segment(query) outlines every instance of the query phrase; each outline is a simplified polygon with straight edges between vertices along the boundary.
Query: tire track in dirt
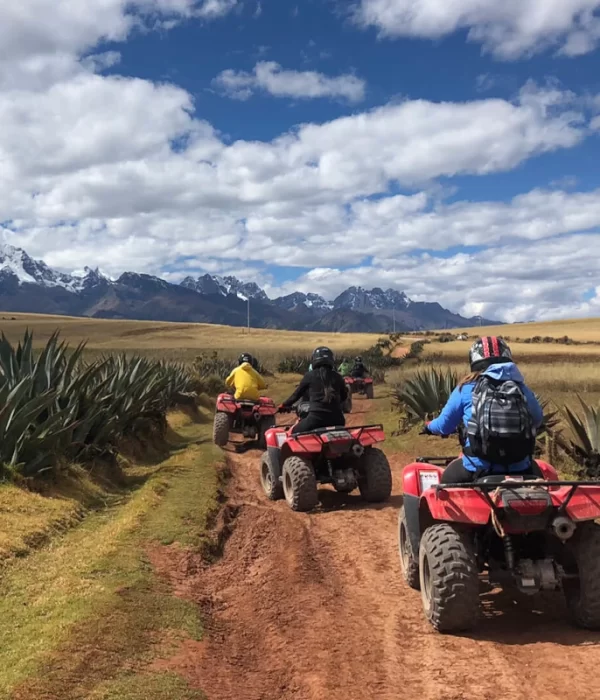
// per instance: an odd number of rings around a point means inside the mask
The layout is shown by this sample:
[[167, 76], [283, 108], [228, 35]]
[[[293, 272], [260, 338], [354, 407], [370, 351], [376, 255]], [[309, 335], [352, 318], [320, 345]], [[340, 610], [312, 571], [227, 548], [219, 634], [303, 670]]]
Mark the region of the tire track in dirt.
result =
[[[204, 609], [208, 628], [203, 642], [185, 642], [174, 657], [155, 666], [183, 674], [191, 684], [204, 690], [209, 700], [339, 700], [417, 698], [428, 700], [471, 700], [580, 699], [600, 697], [592, 669], [600, 660], [600, 636], [571, 629], [555, 596], [541, 609], [537, 599], [524, 598], [517, 603], [506, 596], [484, 595], [485, 618], [477, 634], [469, 637], [442, 636], [432, 631], [424, 620], [419, 593], [408, 588], [401, 577], [397, 549], [397, 512], [401, 502], [401, 470], [411, 456], [393, 456], [394, 491], [390, 503], [366, 507], [358, 497], [321, 489], [321, 507], [310, 515], [291, 512], [284, 502], [271, 503], [263, 496], [259, 481], [259, 452], [228, 455], [231, 470], [226, 512], [238, 516], [221, 558], [215, 565], [190, 567], [189, 557], [178, 560], [176, 554], [154, 557], [154, 564], [171, 578], [179, 594], [197, 601]], [[354, 425], [368, 421], [362, 410], [367, 402], [358, 400], [350, 421]]]

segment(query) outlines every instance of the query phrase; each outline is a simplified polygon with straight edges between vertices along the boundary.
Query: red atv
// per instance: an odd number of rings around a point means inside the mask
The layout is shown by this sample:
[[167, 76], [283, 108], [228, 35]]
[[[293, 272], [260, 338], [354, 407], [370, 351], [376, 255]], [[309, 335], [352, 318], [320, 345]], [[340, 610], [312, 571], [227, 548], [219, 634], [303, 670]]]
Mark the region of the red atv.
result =
[[374, 399], [374, 392], [373, 377], [365, 377], [361, 378], [357, 377], [347, 376], [343, 378], [348, 386], [349, 391], [351, 395], [358, 394], [364, 395], [368, 399]]
[[249, 439], [258, 439], [261, 448], [266, 448], [265, 433], [275, 425], [276, 419], [277, 407], [271, 398], [261, 397], [259, 401], [237, 400], [230, 394], [225, 393], [218, 395], [213, 430], [213, 439], [215, 444], [223, 448], [228, 442], [230, 433], [240, 434]]
[[381, 450], [372, 446], [385, 440], [382, 424], [357, 427], [330, 427], [292, 435], [289, 428], [281, 427], [270, 429], [266, 435], [267, 451], [263, 454], [261, 462], [261, 483], [266, 496], [273, 501], [284, 497], [294, 511], [309, 511], [318, 505], [318, 484], [332, 484], [338, 492], [349, 493], [358, 487], [365, 501], [374, 503], [386, 501], [390, 497], [392, 486], [392, 478], [390, 466], [386, 456]]
[[516, 588], [523, 593], [533, 595], [542, 590], [563, 590], [570, 616], [576, 625], [590, 629], [600, 629], [600, 528], [593, 520], [600, 517], [600, 484], [596, 482], [559, 481], [556, 470], [546, 462], [537, 461], [545, 480], [530, 476], [485, 476], [471, 484], [439, 484], [443, 469], [455, 458], [419, 458], [416, 462], [405, 467], [403, 473], [404, 504], [399, 515], [399, 547], [402, 571], [409, 586], [420, 591], [425, 615], [433, 627], [440, 632], [466, 631], [475, 627], [480, 613], [479, 591], [481, 574], [492, 587]]

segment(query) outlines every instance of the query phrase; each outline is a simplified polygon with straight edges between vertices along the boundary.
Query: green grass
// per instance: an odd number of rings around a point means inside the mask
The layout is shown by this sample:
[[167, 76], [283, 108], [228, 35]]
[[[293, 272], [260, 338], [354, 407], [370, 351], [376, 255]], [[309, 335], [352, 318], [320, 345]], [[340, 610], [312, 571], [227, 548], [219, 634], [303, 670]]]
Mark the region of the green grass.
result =
[[[214, 465], [220, 455], [208, 440], [208, 426], [187, 425], [182, 428], [189, 443], [157, 468], [154, 475], [123, 505], [89, 516], [82, 525], [42, 550], [8, 568], [0, 584], [0, 697], [37, 700], [53, 698], [64, 700], [93, 697], [138, 697], [145, 687], [145, 697], [163, 697], [175, 680], [152, 674], [138, 679], [130, 670], [150, 654], [156, 639], [166, 632], [171, 640], [202, 637], [202, 623], [196, 606], [173, 596], [168, 583], [154, 574], [147, 553], [150, 542], [178, 542], [182, 545], [199, 543], [204, 536], [209, 517], [218, 505], [218, 475]], [[156, 679], [157, 695], [147, 684]], [[123, 693], [115, 679], [122, 675]]]

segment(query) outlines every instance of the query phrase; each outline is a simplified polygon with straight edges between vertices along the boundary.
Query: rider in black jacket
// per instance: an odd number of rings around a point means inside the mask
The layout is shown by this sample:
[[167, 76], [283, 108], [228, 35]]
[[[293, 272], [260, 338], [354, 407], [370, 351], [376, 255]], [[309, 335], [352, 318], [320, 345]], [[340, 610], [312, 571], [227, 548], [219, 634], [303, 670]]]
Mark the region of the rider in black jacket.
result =
[[340, 374], [336, 372], [333, 352], [329, 348], [319, 347], [313, 352], [312, 361], [312, 370], [306, 373], [293, 394], [282, 404], [282, 408], [288, 409], [308, 391], [310, 406], [309, 414], [292, 428], [292, 433], [306, 432], [324, 427], [345, 425], [345, 419], [342, 406], [348, 395], [348, 390], [344, 381]]
[[351, 370], [351, 377], [356, 378], [363, 378], [368, 375], [368, 371], [366, 367], [363, 362], [362, 357], [359, 356], [354, 359], [354, 364]]

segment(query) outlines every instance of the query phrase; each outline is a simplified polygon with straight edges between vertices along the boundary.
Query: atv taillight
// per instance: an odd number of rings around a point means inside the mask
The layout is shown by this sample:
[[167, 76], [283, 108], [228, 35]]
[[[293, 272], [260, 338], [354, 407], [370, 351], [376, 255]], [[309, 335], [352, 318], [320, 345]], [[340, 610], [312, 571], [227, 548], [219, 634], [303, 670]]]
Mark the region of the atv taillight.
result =
[[510, 501], [508, 505], [511, 509], [524, 516], [529, 515], [538, 515], [543, 512], [548, 508], [548, 499], [528, 499], [524, 500], [518, 499]]
[[547, 490], [528, 487], [518, 487], [510, 490], [502, 490], [501, 501], [504, 507], [505, 519], [505, 525], [513, 532], [529, 532], [543, 530], [548, 526], [550, 517], [553, 511], [552, 499]]

